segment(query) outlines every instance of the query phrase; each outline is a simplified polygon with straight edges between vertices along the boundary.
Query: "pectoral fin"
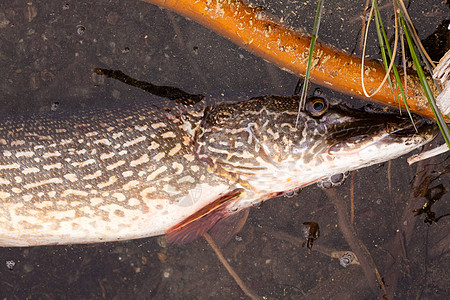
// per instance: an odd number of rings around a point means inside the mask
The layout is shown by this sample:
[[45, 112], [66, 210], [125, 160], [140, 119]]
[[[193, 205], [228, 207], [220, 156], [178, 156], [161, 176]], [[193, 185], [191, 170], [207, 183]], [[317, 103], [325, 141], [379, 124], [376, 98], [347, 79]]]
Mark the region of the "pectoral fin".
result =
[[221, 196], [213, 202], [207, 205], [181, 222], [167, 230], [165, 234], [168, 243], [184, 244], [192, 241], [201, 236], [206, 232], [207, 232], [218, 222], [231, 213], [226, 209], [229, 205], [233, 201], [240, 197], [244, 189], [238, 188]]
[[220, 248], [224, 248], [232, 238], [236, 236], [241, 230], [245, 224], [249, 214], [251, 208], [247, 208], [235, 213], [226, 215], [215, 224], [208, 232], [213, 239]]

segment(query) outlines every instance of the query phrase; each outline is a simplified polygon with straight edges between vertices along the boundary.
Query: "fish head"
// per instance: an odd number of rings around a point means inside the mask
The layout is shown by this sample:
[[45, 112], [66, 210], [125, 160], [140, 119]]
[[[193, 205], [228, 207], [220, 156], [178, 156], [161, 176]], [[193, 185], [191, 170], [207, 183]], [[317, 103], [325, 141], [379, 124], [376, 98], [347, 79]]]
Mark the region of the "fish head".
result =
[[411, 151], [432, 140], [438, 132], [436, 124], [432, 121], [412, 113], [412, 119], [404, 112], [402, 116], [398, 110], [377, 108], [369, 104], [360, 108], [354, 108], [343, 102], [331, 102], [321, 97], [311, 97], [307, 99], [304, 112], [301, 112], [297, 128], [302, 131], [301, 137], [294, 142], [291, 151], [294, 160], [298, 162], [297, 168], [303, 168], [307, 165], [311, 167], [317, 167], [316, 171], [320, 171], [329, 175], [353, 170], [394, 159]]
[[400, 115], [398, 111], [376, 108], [370, 105], [359, 108], [353, 108], [348, 104], [337, 101], [330, 101], [320, 96], [308, 97], [304, 110], [298, 111], [299, 97], [266, 96], [255, 98], [251, 100], [217, 107], [206, 115], [198, 142], [198, 157], [208, 160], [213, 166], [246, 182], [253, 190], [272, 195], [281, 191], [287, 191], [305, 186], [331, 176], [393, 159], [409, 152], [433, 139], [437, 133], [436, 125], [432, 121], [413, 114], [414, 126], [407, 114]]

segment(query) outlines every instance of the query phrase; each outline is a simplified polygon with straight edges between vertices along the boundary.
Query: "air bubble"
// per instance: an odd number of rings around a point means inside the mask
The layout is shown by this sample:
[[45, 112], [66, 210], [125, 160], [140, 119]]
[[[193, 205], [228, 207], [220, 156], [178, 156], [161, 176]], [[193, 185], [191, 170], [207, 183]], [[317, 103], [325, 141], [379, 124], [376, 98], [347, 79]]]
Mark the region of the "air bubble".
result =
[[86, 27], [82, 25], [78, 25], [77, 28], [77, 34], [81, 36], [82, 35], [85, 33], [86, 29]]
[[51, 104], [51, 111], [57, 111], [59, 107], [60, 103], [59, 102], [55, 102]]
[[6, 265], [8, 269], [12, 270], [14, 267], [16, 263], [12, 260], [8, 260], [7, 262], [6, 260]]
[[339, 259], [340, 263], [341, 266], [346, 267], [354, 261], [355, 257], [355, 255], [351, 252], [346, 252], [348, 253], [344, 253]]

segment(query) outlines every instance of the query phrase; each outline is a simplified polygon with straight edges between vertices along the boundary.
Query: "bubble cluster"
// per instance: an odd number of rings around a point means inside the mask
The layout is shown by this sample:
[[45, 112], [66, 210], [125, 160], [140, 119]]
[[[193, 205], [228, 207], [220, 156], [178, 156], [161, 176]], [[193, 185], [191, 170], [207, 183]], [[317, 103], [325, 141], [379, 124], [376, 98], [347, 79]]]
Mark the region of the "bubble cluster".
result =
[[355, 257], [354, 253], [350, 252], [346, 252], [339, 258], [340, 264], [341, 266], [346, 267], [354, 261]]
[[16, 263], [12, 260], [8, 260], [7, 262], [6, 260], [6, 265], [8, 269], [12, 270], [14, 267]]

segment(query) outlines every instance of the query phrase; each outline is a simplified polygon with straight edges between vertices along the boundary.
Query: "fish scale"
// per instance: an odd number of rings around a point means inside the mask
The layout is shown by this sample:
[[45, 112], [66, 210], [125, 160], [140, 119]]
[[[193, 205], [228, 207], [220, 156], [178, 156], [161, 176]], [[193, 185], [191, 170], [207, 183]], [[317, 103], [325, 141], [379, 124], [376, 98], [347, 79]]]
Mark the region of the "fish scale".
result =
[[[337, 103], [318, 116], [308, 111], [299, 113], [299, 126], [295, 126], [299, 98], [267, 96], [236, 103], [193, 109], [180, 105], [167, 109], [146, 103], [134, 104], [127, 107], [81, 111], [74, 115], [54, 114], [0, 120], [0, 246], [23, 246], [111, 241], [131, 239], [157, 235], [169, 232], [173, 240], [189, 241], [212, 227], [222, 218], [262, 201], [318, 181], [335, 174], [391, 159], [407, 152], [430, 140], [434, 136], [433, 125], [421, 120], [422, 132], [396, 135], [386, 133], [410, 126], [409, 121], [397, 116], [351, 109]], [[368, 138], [359, 138], [362, 124], [366, 125]], [[348, 147], [359, 155], [348, 156]], [[307, 101], [314, 101], [327, 101], [316, 97]]]
[[[99, 110], [66, 117], [55, 116], [23, 119], [8, 119], [3, 122], [0, 131], [0, 167], [2, 171], [0, 176], [0, 245], [17, 245], [88, 242], [125, 239], [147, 236], [142, 231], [164, 232], [165, 227], [173, 225], [170, 221], [155, 224], [144, 216], [169, 214], [168, 205], [178, 199], [182, 201], [201, 179], [205, 180], [205, 166], [195, 161], [192, 151], [193, 132], [182, 130], [182, 120], [176, 115], [147, 104], [126, 109]], [[134, 222], [145, 229], [128, 225]], [[183, 212], [182, 217], [189, 215]]]

